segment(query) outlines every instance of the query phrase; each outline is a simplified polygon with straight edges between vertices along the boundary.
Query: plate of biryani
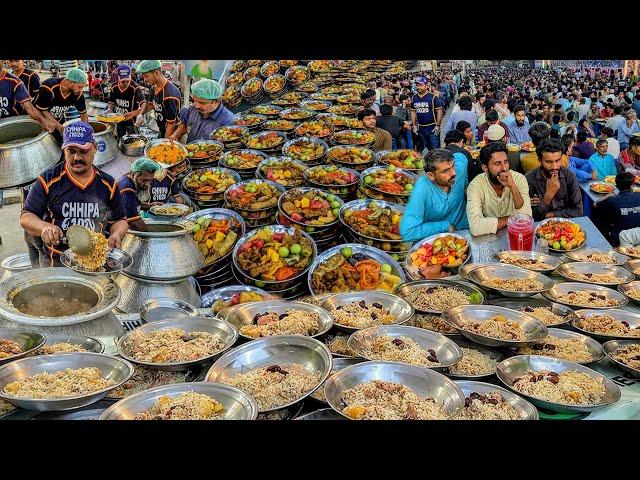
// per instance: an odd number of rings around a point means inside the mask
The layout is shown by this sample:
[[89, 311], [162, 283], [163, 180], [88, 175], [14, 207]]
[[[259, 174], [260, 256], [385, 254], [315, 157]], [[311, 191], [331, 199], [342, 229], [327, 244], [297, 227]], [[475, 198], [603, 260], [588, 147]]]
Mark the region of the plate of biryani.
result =
[[578, 307], [596, 309], [604, 309], [617, 308], [626, 305], [628, 301], [627, 297], [617, 291], [607, 287], [597, 285], [574, 282], [563, 282], [555, 285], [550, 289], [542, 293], [544, 297], [554, 302], [562, 304], [571, 307]]
[[636, 304], [640, 304], [640, 281], [633, 281], [628, 283], [618, 286], [618, 290], [629, 299]]
[[625, 265], [627, 269], [629, 269], [635, 275], [637, 279], [640, 279], [640, 260], [638, 259], [634, 259], [632, 260], [628, 260]]
[[216, 358], [226, 350], [232, 347], [238, 337], [238, 333], [235, 327], [226, 321], [217, 318], [199, 317], [184, 317], [175, 319], [164, 320], [147, 324], [123, 335], [117, 343], [117, 348], [120, 355], [133, 363], [156, 369], [174, 371], [187, 370], [197, 365], [201, 365]]
[[323, 335], [329, 331], [333, 325], [333, 320], [330, 314], [321, 307], [301, 302], [293, 302], [281, 300], [270, 300], [254, 302], [236, 307], [226, 315], [225, 320], [237, 328], [240, 336], [248, 340], [279, 335], [300, 335], [314, 337]]
[[405, 325], [420, 328], [428, 330], [448, 336], [460, 336], [459, 332], [445, 321], [441, 315], [434, 314], [416, 313]]
[[202, 369], [197, 368], [185, 371], [168, 371], [152, 369], [141, 365], [134, 365], [134, 375], [121, 385], [108, 393], [106, 399], [112, 399], [119, 400], [152, 388], [180, 383], [191, 382], [195, 382]]
[[609, 379], [597, 372], [587, 367], [574, 362], [537, 355], [518, 355], [502, 361], [497, 367], [497, 376], [505, 385], [517, 394], [522, 396], [541, 409], [561, 413], [588, 412], [610, 405], [620, 400], [621, 394], [619, 387]]
[[205, 381], [231, 385], [253, 396], [257, 401], [259, 412], [267, 412], [284, 408], [296, 404], [313, 392], [328, 378], [332, 368], [332, 356], [326, 345], [316, 339], [295, 335], [282, 335], [252, 341], [231, 350], [217, 360], [207, 374]]
[[550, 328], [548, 336], [540, 341], [517, 348], [517, 355], [539, 355], [553, 357], [581, 364], [587, 364], [600, 361], [605, 356], [602, 347], [598, 342], [587, 336], [582, 334], [562, 329]]
[[446, 420], [458, 416], [464, 405], [464, 396], [460, 388], [451, 380], [434, 370], [406, 364], [399, 364], [391, 362], [374, 361], [361, 363], [347, 367], [333, 375], [325, 384], [325, 397], [332, 408], [347, 418], [354, 420]]
[[519, 267], [508, 265], [497, 264], [480, 267], [470, 271], [469, 276], [472, 282], [494, 293], [508, 297], [528, 297], [546, 291], [553, 287], [553, 281], [541, 273], [528, 270]]
[[349, 337], [348, 346], [360, 356], [372, 361], [379, 361], [394, 362], [413, 365], [420, 367], [440, 369], [449, 367], [459, 362], [462, 357], [462, 351], [458, 345], [443, 335], [423, 329], [401, 325], [384, 325], [360, 330], [354, 333]]
[[640, 339], [634, 340], [611, 340], [604, 343], [602, 347], [608, 358], [616, 364], [620, 369], [637, 377], [640, 377]]
[[385, 292], [376, 291], [372, 292], [351, 292], [332, 295], [319, 305], [332, 316], [336, 329], [351, 333], [361, 329], [383, 325], [402, 324], [407, 322], [414, 314], [414, 310], [407, 301], [395, 295]]
[[37, 351], [45, 344], [46, 340], [45, 336], [37, 332], [28, 330], [8, 328], [0, 328], [0, 365], [19, 359]]
[[482, 382], [467, 380], [460, 380], [455, 383], [461, 388], [465, 397], [465, 407], [455, 420], [538, 420], [539, 416], [536, 407], [519, 396], [500, 386]]
[[604, 311], [585, 309], [575, 311], [576, 317], [570, 324], [579, 331], [600, 341], [605, 341], [613, 339], [619, 339], [640, 338], [640, 314], [617, 309], [612, 309]]
[[527, 314], [506, 308], [492, 305], [465, 305], [447, 310], [444, 318], [453, 326], [458, 329], [463, 336], [474, 342], [493, 347], [502, 347], [517, 346], [542, 340], [548, 335], [548, 329], [541, 321]]
[[110, 275], [118, 273], [132, 265], [134, 259], [126, 252], [119, 249], [110, 249], [106, 237], [101, 233], [90, 230], [83, 227], [72, 226], [67, 231], [67, 236], [73, 244], [75, 239], [79, 243], [85, 240], [80, 238], [87, 236], [91, 246], [87, 254], [84, 250], [84, 245], [81, 246], [82, 253], [75, 252], [70, 248], [64, 251], [60, 256], [60, 260], [63, 265], [79, 273], [87, 275]]
[[496, 254], [495, 259], [502, 263], [515, 266], [529, 270], [544, 273], [551, 273], [563, 263], [559, 258], [549, 255], [537, 252], [529, 251], [504, 251]]
[[103, 353], [105, 349], [104, 343], [98, 339], [87, 336], [56, 334], [47, 334], [46, 339], [46, 343], [35, 352], [36, 355], [49, 355], [59, 353], [88, 352], [99, 353]]
[[463, 305], [474, 304], [479, 305], [485, 303], [485, 297], [482, 291], [476, 287], [465, 283], [442, 280], [420, 280], [402, 284], [396, 289], [395, 294], [405, 299], [412, 305], [416, 312], [430, 314], [441, 314], [449, 309]]
[[249, 395], [238, 389], [225, 385], [201, 382], [192, 382], [159, 386], [137, 393], [117, 402], [105, 410], [99, 420], [253, 420], [257, 418], [258, 412], [256, 401]]
[[566, 324], [573, 318], [574, 314], [569, 307], [543, 299], [528, 298], [526, 299], [510, 299], [501, 298], [491, 300], [487, 303], [511, 309], [528, 314], [541, 321], [548, 327], [554, 327]]
[[335, 328], [334, 331], [326, 336], [322, 341], [327, 345], [333, 357], [344, 358], [352, 358], [357, 357], [357, 354], [349, 348], [348, 341], [350, 334], [345, 333]]
[[582, 262], [570, 262], [562, 265], [557, 268], [556, 272], [567, 279], [591, 284], [607, 286], [614, 286], [630, 282], [635, 279], [635, 275], [625, 268], [620, 266], [606, 265], [600, 263]]
[[576, 262], [588, 262], [601, 264], [622, 266], [629, 260], [628, 257], [619, 253], [614, 250], [602, 250], [591, 248], [585, 248], [579, 250], [566, 252], [565, 256]]
[[633, 258], [640, 258], [640, 246], [620, 246], [615, 248], [618, 252]]
[[443, 373], [452, 378], [473, 379], [488, 377], [495, 374], [497, 365], [501, 361], [505, 358], [503, 354], [498, 351], [468, 340], [459, 336], [454, 341], [461, 349], [463, 354], [460, 361], [444, 370]]
[[[355, 364], [360, 363], [366, 360], [362, 358], [334, 358], [333, 361], [332, 369], [330, 374], [328, 378], [329, 378], [336, 373], [345, 368]], [[310, 394], [309, 398], [317, 401], [321, 403], [326, 405], [327, 403], [324, 391], [324, 383], [316, 390]]]

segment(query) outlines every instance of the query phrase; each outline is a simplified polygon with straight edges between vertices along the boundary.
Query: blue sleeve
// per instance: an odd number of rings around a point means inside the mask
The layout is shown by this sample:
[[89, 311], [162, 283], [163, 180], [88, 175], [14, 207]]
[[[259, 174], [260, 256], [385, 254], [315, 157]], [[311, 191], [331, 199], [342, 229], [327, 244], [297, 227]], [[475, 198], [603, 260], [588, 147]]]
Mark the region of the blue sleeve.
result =
[[29, 191], [24, 203], [23, 212], [29, 212], [34, 214], [40, 218], [44, 218], [46, 212], [47, 196], [43, 184], [44, 180], [39, 176], [38, 179], [33, 183], [29, 189]]
[[139, 219], [139, 202], [135, 190], [129, 186], [127, 182], [121, 179], [117, 187], [117, 191], [114, 197], [118, 197], [117, 193], [120, 193], [120, 198], [119, 202], [124, 214], [121, 218], [126, 217], [128, 221], [133, 221]]
[[22, 103], [26, 101], [31, 99], [31, 98], [24, 83], [20, 80], [17, 84], [15, 90], [14, 88], [14, 93], [15, 99], [17, 103]]
[[180, 112], [179, 113], [179, 122], [184, 125], [186, 126], [187, 124], [189, 107], [184, 106], [186, 107], [181, 108]]
[[427, 179], [420, 179], [415, 188], [405, 209], [400, 225], [400, 232], [404, 241], [409, 242], [418, 241], [432, 235], [448, 231], [450, 225], [448, 221], [429, 222], [425, 222], [427, 205], [426, 198], [428, 193], [426, 187], [426, 183]]
[[443, 107], [443, 103], [439, 96], [434, 99], [434, 105], [437, 110], [437, 108], [441, 108]]
[[174, 197], [180, 197], [180, 185], [178, 180], [174, 179], [173, 178], [170, 188], [170, 194]]
[[111, 211], [111, 221], [114, 222], [125, 219], [128, 217], [126, 209], [124, 202], [123, 195], [121, 194], [119, 186], [116, 183], [114, 193], [110, 200], [109, 207]]

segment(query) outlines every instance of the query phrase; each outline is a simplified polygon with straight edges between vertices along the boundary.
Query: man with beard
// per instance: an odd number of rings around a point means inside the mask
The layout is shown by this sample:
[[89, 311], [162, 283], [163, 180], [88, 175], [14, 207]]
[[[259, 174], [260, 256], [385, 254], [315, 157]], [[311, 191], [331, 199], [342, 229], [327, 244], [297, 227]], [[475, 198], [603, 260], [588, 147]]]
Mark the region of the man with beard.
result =
[[418, 149], [421, 153], [425, 148], [432, 149], [440, 147], [440, 126], [443, 114], [442, 102], [440, 98], [429, 91], [432, 85], [422, 76], [415, 80], [417, 93], [412, 98], [411, 109], [412, 124], [413, 132], [418, 135], [419, 141]]
[[391, 134], [387, 131], [377, 127], [377, 117], [375, 111], [368, 108], [366, 108], [358, 112], [357, 118], [364, 125], [364, 129], [374, 134], [375, 140], [372, 149], [375, 152], [392, 150], [392, 139]]
[[211, 133], [222, 126], [233, 124], [233, 115], [222, 103], [220, 99], [224, 90], [217, 81], [208, 79], [203, 79], [194, 83], [191, 87], [191, 94], [194, 104], [182, 108], [179, 114], [179, 122], [177, 128], [169, 137], [170, 139], [177, 140], [188, 132], [187, 142], [204, 139], [209, 140]]
[[507, 118], [504, 122], [507, 126], [508, 130], [507, 131], [510, 141], [514, 143], [520, 144], [531, 141], [531, 138], [528, 132], [530, 126], [526, 114], [526, 110], [524, 105], [520, 104], [515, 106], [513, 110], [513, 117]]
[[4, 61], [0, 59], [0, 118], [8, 117], [27, 114], [35, 120], [44, 125], [45, 120], [37, 109], [33, 105], [31, 101], [32, 99], [29, 94], [25, 85], [18, 77], [8, 72], [4, 67]]
[[[144, 81], [150, 86], [149, 97], [147, 103], [142, 111], [141, 115], [152, 109], [155, 111], [157, 124], [159, 128], [160, 138], [169, 138], [174, 132], [180, 108], [182, 96], [179, 89], [170, 81], [163, 76], [162, 69], [162, 63], [158, 60], [143, 60], [138, 67], [139, 72], [142, 73]], [[136, 118], [136, 124], [140, 125], [144, 122], [140, 115]]]
[[424, 168], [427, 176], [420, 176], [414, 188], [400, 223], [400, 232], [404, 240], [408, 242], [418, 241], [429, 236], [440, 233], [451, 232], [468, 228], [467, 216], [465, 209], [464, 195], [467, 184], [467, 158], [460, 152], [453, 153], [446, 149], [433, 149], [426, 154]]
[[8, 60], [9, 66], [13, 70], [12, 74], [20, 79], [24, 84], [30, 96], [35, 99], [38, 93], [40, 86], [40, 77], [36, 72], [25, 67], [23, 60]]
[[131, 69], [128, 65], [124, 64], [117, 68], [117, 74], [118, 82], [111, 90], [109, 97], [109, 105], [107, 110], [124, 115], [125, 120], [117, 124], [117, 136], [121, 137], [126, 134], [132, 132], [134, 127], [133, 120], [141, 113], [144, 108], [144, 98], [141, 87], [131, 80]]
[[362, 107], [364, 109], [369, 109], [373, 110], [376, 114], [376, 116], [380, 116], [381, 114], [380, 110], [379, 105], [375, 103], [376, 97], [376, 91], [372, 90], [366, 90], [360, 95]]
[[556, 139], [543, 139], [537, 147], [536, 152], [540, 163], [539, 167], [527, 173], [526, 177], [529, 187], [529, 192], [534, 220], [538, 221], [554, 217], [570, 218], [583, 216], [582, 196], [576, 175], [570, 170], [562, 166], [563, 149], [561, 141]]
[[141, 218], [140, 210], [147, 210], [156, 203], [150, 202], [150, 188], [156, 171], [161, 170], [161, 166], [156, 162], [146, 157], [141, 157], [131, 164], [130, 171], [118, 180], [118, 185], [123, 198], [128, 223], [132, 229], [140, 231], [146, 231], [146, 224]]
[[62, 148], [64, 153], [65, 161], [43, 172], [30, 188], [20, 218], [21, 227], [30, 235], [41, 237], [43, 244], [40, 254], [40, 267], [62, 266], [58, 257], [62, 253], [58, 246], [70, 225], [80, 225], [94, 231], [107, 234], [109, 247], [119, 248], [122, 240], [128, 229], [123, 200], [117, 182], [110, 176], [92, 165], [96, 150], [93, 128], [87, 123], [79, 121], [64, 127]]
[[495, 234], [499, 229], [506, 227], [508, 218], [515, 213], [521, 213], [532, 214], [527, 181], [524, 175], [514, 171], [510, 171], [506, 145], [501, 142], [491, 142], [480, 150], [480, 159], [482, 163], [483, 174], [477, 176], [469, 185], [467, 192], [467, 203], [466, 207], [471, 235]]

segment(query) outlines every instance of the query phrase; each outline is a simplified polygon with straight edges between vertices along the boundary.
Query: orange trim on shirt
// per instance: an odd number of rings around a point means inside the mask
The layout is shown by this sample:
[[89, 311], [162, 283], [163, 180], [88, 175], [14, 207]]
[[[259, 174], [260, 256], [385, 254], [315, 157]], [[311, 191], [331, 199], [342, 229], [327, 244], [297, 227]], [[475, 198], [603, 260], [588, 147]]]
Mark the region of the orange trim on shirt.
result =
[[49, 188], [55, 183], [56, 183], [62, 179], [66, 174], [66, 169], [63, 169], [63, 170], [58, 177], [56, 177], [46, 184], [46, 188], [48, 194], [49, 191]]
[[96, 172], [95, 169], [92, 169], [92, 175], [90, 179], [84, 184], [81, 183], [73, 177], [73, 175], [67, 170], [67, 166], [65, 162], [64, 170], [66, 171], [69, 178], [72, 183], [81, 189], [84, 190], [94, 181], [96, 176]]
[[132, 223], [133, 222], [141, 219], [141, 217], [139, 214], [138, 216], [132, 217], [126, 219], [128, 223]]
[[49, 192], [49, 187], [42, 177], [38, 175], [37, 180], [39, 180], [46, 194], [50, 193]]
[[120, 190], [122, 194], [123, 194], [127, 192], [137, 193], [134, 189], [130, 188], [125, 188]]
[[163, 77], [165, 81], [160, 88], [154, 85], [154, 95], [158, 94], [160, 91], [164, 90], [164, 89], [168, 82], [168, 79], [167, 79]]

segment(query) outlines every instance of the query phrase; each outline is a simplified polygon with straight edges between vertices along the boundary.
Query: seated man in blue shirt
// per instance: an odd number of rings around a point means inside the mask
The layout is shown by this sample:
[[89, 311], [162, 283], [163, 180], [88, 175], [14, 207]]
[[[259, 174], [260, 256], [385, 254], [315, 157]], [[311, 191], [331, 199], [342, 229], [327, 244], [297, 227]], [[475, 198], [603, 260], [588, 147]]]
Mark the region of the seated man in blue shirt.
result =
[[562, 136], [561, 140], [563, 147], [564, 153], [568, 158], [568, 169], [574, 173], [580, 183], [592, 180], [593, 174], [593, 168], [591, 164], [588, 160], [584, 160], [577, 157], [573, 156], [573, 146], [575, 142], [573, 135], [569, 133]]
[[[426, 176], [421, 176], [416, 183], [400, 224], [400, 232], [405, 242], [414, 242], [435, 234], [455, 231], [469, 228], [466, 213], [465, 190], [468, 183], [467, 164], [467, 158], [461, 153], [443, 149], [433, 149], [426, 154], [425, 161], [425, 168]], [[439, 271], [434, 275], [439, 277]], [[427, 275], [430, 273], [422, 272]]]
[[608, 147], [608, 142], [604, 139], [599, 139], [596, 144], [596, 152], [588, 159], [593, 168], [593, 179], [603, 180], [607, 176], [615, 175], [617, 172], [616, 162], [611, 154], [607, 153]]
[[640, 227], [640, 193], [632, 192], [632, 187], [634, 183], [634, 175], [628, 172], [623, 172], [616, 175], [616, 185], [619, 190], [619, 194], [615, 195], [613, 194], [609, 195], [602, 200], [594, 204], [594, 221], [609, 243], [614, 246], [618, 246], [620, 242], [619, 236], [621, 231]]
[[529, 134], [529, 129], [530, 127], [529, 122], [526, 116], [526, 109], [524, 105], [516, 105], [513, 110], [513, 117], [507, 117], [503, 122], [508, 126], [508, 134], [511, 142], [519, 144], [526, 142], [530, 142], [531, 138]]

